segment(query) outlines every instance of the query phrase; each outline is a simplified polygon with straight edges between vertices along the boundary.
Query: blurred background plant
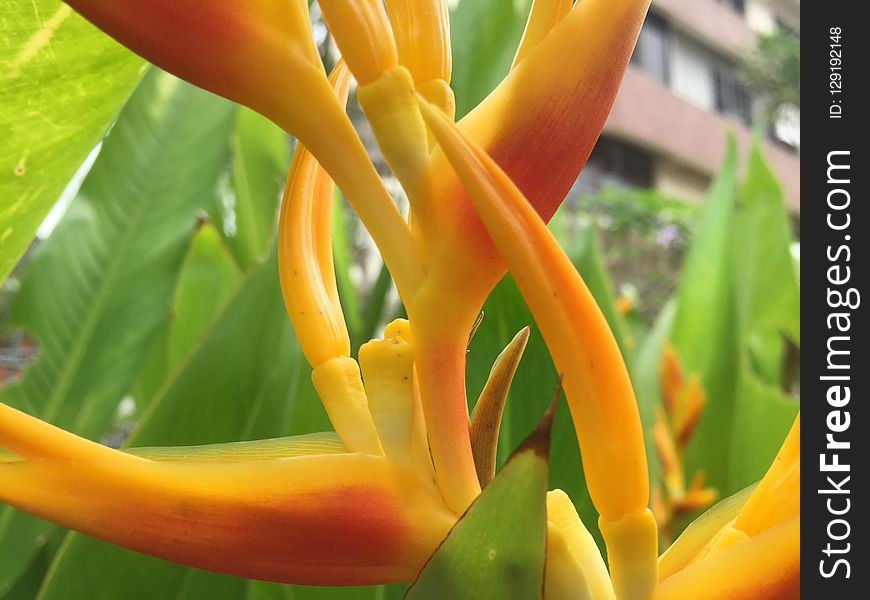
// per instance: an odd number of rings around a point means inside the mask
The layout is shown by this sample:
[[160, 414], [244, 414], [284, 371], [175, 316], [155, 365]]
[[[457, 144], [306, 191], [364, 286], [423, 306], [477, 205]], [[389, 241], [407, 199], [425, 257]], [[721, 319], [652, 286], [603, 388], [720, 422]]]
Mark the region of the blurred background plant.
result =
[[[0, 35], [0, 140], [0, 276], [0, 400], [71, 430], [115, 446], [194, 444], [269, 437], [330, 429], [283, 308], [273, 252], [278, 200], [292, 152], [292, 140], [263, 118], [161, 73], [98, 33], [56, 0], [4, 0], [0, 4], [8, 18]], [[799, 221], [799, 186], [795, 195], [796, 146], [763, 121], [752, 145], [743, 106], [754, 92], [767, 107], [793, 105], [794, 71], [774, 65], [793, 65], [793, 46], [768, 54], [796, 2], [656, 1], [605, 135], [551, 226], [607, 315], [630, 369], [646, 429], [656, 515], [668, 541], [715, 497], [726, 497], [761, 478], [798, 409], [800, 326], [799, 282], [794, 237]], [[192, 570], [98, 542], [5, 507], [0, 509], [0, 598], [85, 598], [96, 588], [113, 598], [401, 598], [403, 586], [334, 590], [253, 582]], [[451, 14], [457, 104], [460, 117], [483, 98], [508, 69], [528, 12], [530, 0], [455, 2]], [[335, 261], [342, 301], [356, 347], [402, 311], [383, 265], [359, 222], [336, 196]], [[558, 378], [538, 331], [534, 327], [505, 409], [499, 461], [533, 429]], [[468, 354], [468, 396], [474, 402], [495, 357], [516, 332], [533, 321], [509, 275], [489, 298]], [[550, 486], [566, 490], [596, 537], [596, 517], [578, 470], [579, 453], [566, 407], [561, 405], [554, 426]], [[712, 14], [751, 33], [766, 6], [773, 29], [759, 43], [758, 62], [746, 61], [747, 80], [732, 78], [749, 49], [724, 49], [704, 23]], [[314, 28], [325, 62], [334, 62], [337, 53], [313, 5]], [[372, 155], [379, 156], [358, 106], [349, 108]], [[33, 47], [34, 34], [52, 27], [51, 45]], [[378, 166], [386, 181], [397, 190], [385, 165]]]

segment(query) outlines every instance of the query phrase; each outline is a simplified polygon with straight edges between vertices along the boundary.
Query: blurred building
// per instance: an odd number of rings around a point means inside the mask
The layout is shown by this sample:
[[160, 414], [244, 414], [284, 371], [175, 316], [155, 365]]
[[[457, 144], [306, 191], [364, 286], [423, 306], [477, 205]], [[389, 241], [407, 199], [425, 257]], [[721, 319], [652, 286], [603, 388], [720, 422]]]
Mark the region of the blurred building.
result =
[[[727, 130], [734, 131], [741, 149], [747, 148], [752, 131], [753, 99], [739, 76], [739, 62], [755, 45], [757, 36], [781, 29], [800, 35], [800, 0], [653, 0], [651, 10], [640, 37], [628, 71], [600, 141], [578, 183], [578, 192], [593, 191], [607, 185], [625, 185], [657, 188], [667, 194], [687, 199], [701, 199], [722, 160]], [[787, 201], [795, 216], [799, 215], [800, 199], [799, 162], [799, 114], [797, 110], [764, 133], [765, 154], [783, 184]]]

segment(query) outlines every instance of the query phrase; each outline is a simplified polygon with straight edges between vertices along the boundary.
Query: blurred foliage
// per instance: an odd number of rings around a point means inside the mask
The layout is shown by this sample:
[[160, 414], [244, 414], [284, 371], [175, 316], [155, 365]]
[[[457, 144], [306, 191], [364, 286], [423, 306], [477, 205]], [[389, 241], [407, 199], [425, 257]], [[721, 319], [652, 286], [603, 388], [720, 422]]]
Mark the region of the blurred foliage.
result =
[[[0, 132], [5, 148], [30, 148], [47, 162], [11, 187], [13, 205], [27, 214], [11, 237], [2, 234], [13, 213], [0, 209], [0, 277], [20, 257], [57, 195], [112, 121], [96, 162], [56, 229], [4, 285], [4, 304], [12, 296], [12, 308], [0, 329], [26, 333], [38, 339], [39, 355], [22, 377], [0, 389], [0, 400], [89, 438], [132, 445], [189, 445], [330, 430], [282, 304], [275, 265], [274, 236], [280, 190], [291, 154], [288, 136], [259, 117], [152, 68], [137, 87], [141, 64], [74, 17], [58, 17], [58, 44], [73, 44], [66, 76], [43, 90], [36, 63], [23, 65], [15, 82], [38, 95], [33, 110], [72, 122], [69, 137], [58, 137], [47, 119]], [[685, 457], [688, 470], [701, 469], [724, 497], [761, 477], [797, 410], [786, 362], [800, 344], [798, 280], [789, 251], [790, 235], [781, 190], [755, 147], [742, 185], [737, 182], [737, 158], [732, 147], [707, 201], [698, 209], [653, 192], [607, 190], [560, 209], [550, 226], [598, 300], [628, 363], [647, 435], [661, 400], [659, 374], [662, 346], [668, 340], [676, 347], [685, 371], [699, 374], [709, 401]], [[0, 599], [209, 597], [242, 600], [355, 598], [377, 600], [402, 597], [406, 586], [337, 589], [279, 585], [220, 576], [157, 560], [73, 533], [6, 507], [0, 509]], [[452, 13], [456, 96], [461, 115], [485, 96], [508, 68], [528, 10], [529, 1], [462, 1]], [[355, 346], [379, 333], [383, 324], [402, 312], [381, 262], [366, 268], [376, 277], [359, 278], [358, 226], [337, 197], [334, 250], [341, 297]], [[500, 464], [536, 426], [558, 378], [539, 331], [534, 328], [508, 398], [499, 445]], [[534, 322], [511, 277], [506, 275], [489, 298], [468, 354], [468, 397], [472, 406], [498, 353], [519, 329]], [[574, 428], [563, 402], [553, 424], [549, 487], [565, 489], [598, 542], [597, 518], [584, 484]], [[1, 56], [13, 56], [37, 26], [30, 3], [9, 0], [18, 37], [0, 40]], [[653, 485], [661, 478], [653, 442], [647, 439]], [[10, 128], [10, 104], [0, 95], [0, 126]], [[35, 54], [49, 74], [60, 68], [46, 52]], [[55, 0], [36, 0], [49, 16], [61, 6]], [[628, 285], [637, 290], [632, 303], [622, 301]], [[6, 153], [0, 163], [21, 158]]]
[[634, 307], [633, 316], [649, 326], [657, 317], [676, 289], [683, 258], [692, 238], [692, 232], [698, 216], [699, 206], [667, 195], [657, 190], [633, 188], [606, 187], [594, 194], [584, 194], [578, 198], [572, 208], [578, 222], [593, 221], [601, 233], [604, 265], [612, 275], [616, 292]]
[[756, 47], [744, 56], [741, 66], [741, 73], [750, 90], [761, 100], [763, 108], [762, 117], [766, 125], [773, 125], [784, 106], [800, 109], [800, 37], [784, 29], [777, 29], [774, 33], [758, 37]]

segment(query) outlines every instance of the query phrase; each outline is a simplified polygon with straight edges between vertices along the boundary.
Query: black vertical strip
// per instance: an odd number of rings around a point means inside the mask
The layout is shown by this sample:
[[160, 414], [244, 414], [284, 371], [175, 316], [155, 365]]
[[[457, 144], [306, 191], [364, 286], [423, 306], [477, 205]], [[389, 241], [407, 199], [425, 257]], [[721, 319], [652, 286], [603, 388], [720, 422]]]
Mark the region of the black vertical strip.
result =
[[866, 286], [866, 271], [870, 261], [866, 239], [870, 225], [867, 217], [870, 133], [864, 114], [870, 107], [865, 78], [870, 62], [868, 43], [870, 28], [860, 14], [863, 2], [806, 2], [802, 23], [802, 86], [801, 229], [803, 358], [802, 363], [802, 588], [806, 598], [866, 598], [870, 573], [866, 560], [868, 549], [868, 440], [870, 436], [867, 381], [870, 376], [867, 347], [870, 341], [864, 302], [870, 302]]

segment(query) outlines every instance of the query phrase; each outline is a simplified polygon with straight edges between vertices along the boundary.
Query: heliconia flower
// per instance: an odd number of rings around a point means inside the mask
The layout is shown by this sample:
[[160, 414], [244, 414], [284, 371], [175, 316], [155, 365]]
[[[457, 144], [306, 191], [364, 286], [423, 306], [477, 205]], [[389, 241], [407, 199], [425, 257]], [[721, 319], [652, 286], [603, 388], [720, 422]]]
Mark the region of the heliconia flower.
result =
[[691, 438], [706, 401], [706, 397], [698, 373], [691, 373], [686, 381], [676, 348], [667, 343], [663, 347], [659, 371], [662, 405], [655, 410], [655, 422], [652, 428], [652, 437], [662, 472], [662, 490], [654, 490], [654, 512], [665, 540], [670, 540], [670, 529], [675, 519], [681, 515], [705, 508], [714, 502], [718, 495], [715, 489], [704, 487], [704, 473], [700, 470], [695, 472], [688, 487], [683, 465], [683, 454]]
[[[510, 74], [478, 108], [455, 124], [446, 0], [320, 0], [321, 11], [344, 57], [328, 79], [311, 40], [305, 2], [270, 0], [207, 2], [200, 0], [70, 0], [70, 4], [115, 38], [167, 70], [263, 113], [300, 139], [282, 201], [278, 240], [280, 279], [287, 309], [335, 433], [195, 448], [110, 450], [0, 404], [0, 468], [0, 500], [84, 533], [169, 560], [230, 574], [294, 583], [351, 585], [411, 581], [493, 477], [499, 425], [508, 389], [530, 332], [521, 331], [498, 358], [469, 424], [465, 384], [465, 353], [479, 307], [499, 277], [509, 268], [544, 337], [562, 381], [578, 437], [586, 480], [607, 548], [606, 562], [564, 491], [548, 493], [545, 597], [554, 599], [777, 598], [795, 582], [794, 538], [799, 531], [799, 425], [795, 426], [777, 460], [754, 492], [702, 519], [694, 535], [680, 541], [660, 559], [641, 421], [627, 369], [609, 327], [585, 284], [546, 227], [600, 134], [649, 4], [641, 0], [536, 0]], [[410, 317], [392, 322], [354, 358], [337, 291], [329, 227], [334, 186], [341, 188], [377, 242]], [[344, 111], [351, 73], [357, 79], [357, 93], [384, 157], [411, 200], [410, 223], [404, 220], [387, 193]], [[700, 385], [675, 380], [673, 367], [665, 380], [669, 420], [659, 453], [673, 453], [689, 437], [704, 401]], [[701, 503], [702, 480], [684, 487], [687, 502]], [[780, 552], [763, 570], [742, 568], [776, 550]], [[719, 587], [702, 584], [712, 578], [729, 580]]]

